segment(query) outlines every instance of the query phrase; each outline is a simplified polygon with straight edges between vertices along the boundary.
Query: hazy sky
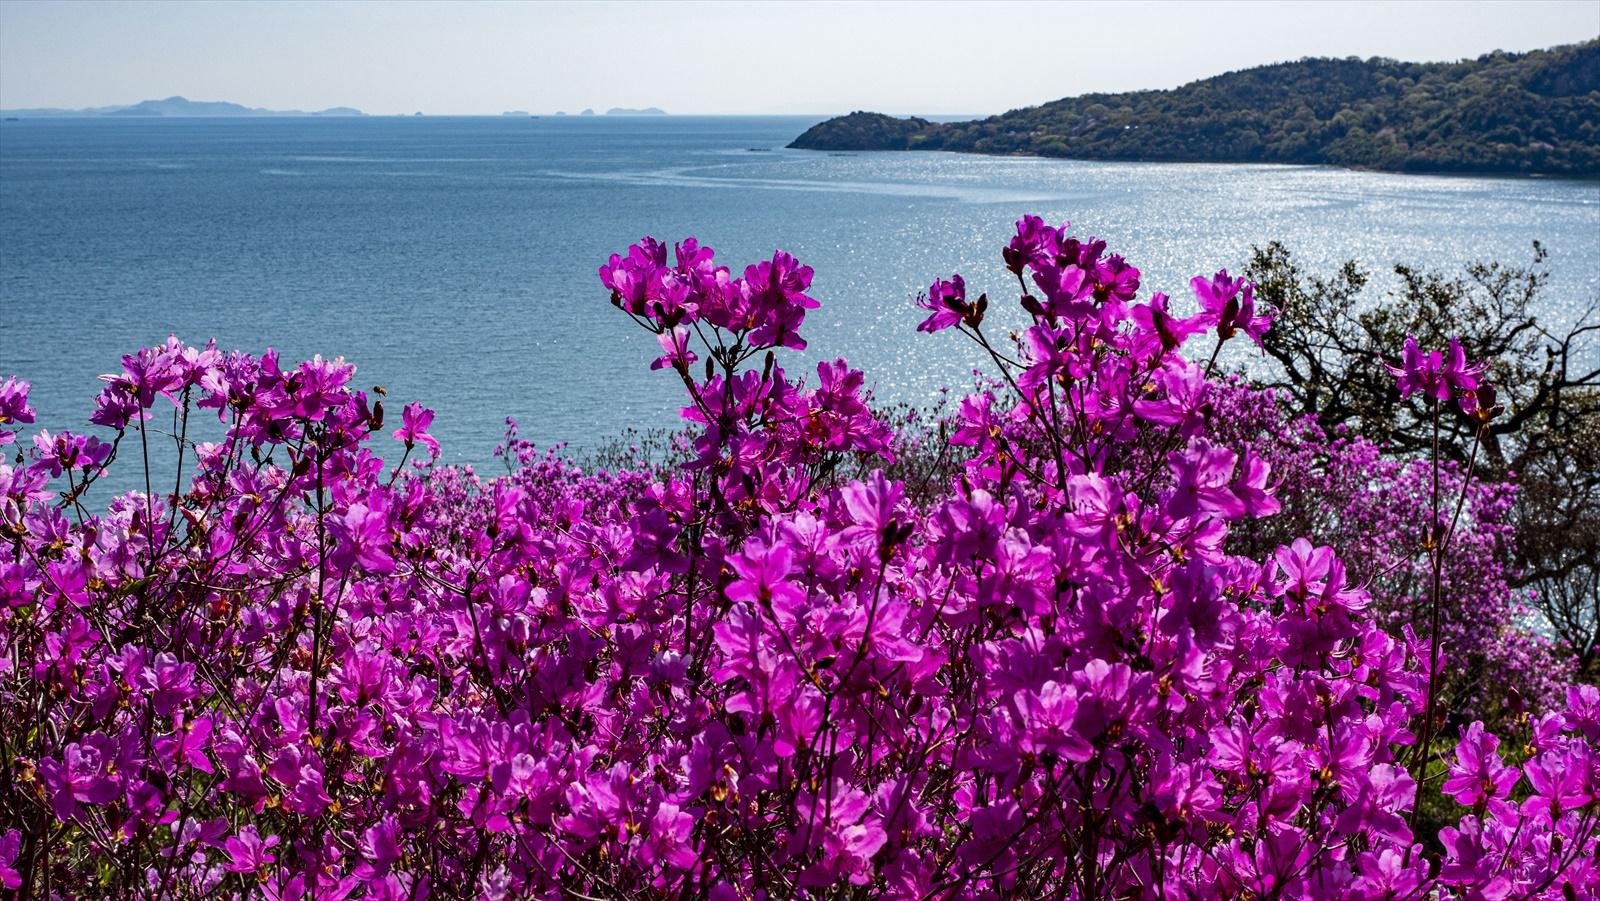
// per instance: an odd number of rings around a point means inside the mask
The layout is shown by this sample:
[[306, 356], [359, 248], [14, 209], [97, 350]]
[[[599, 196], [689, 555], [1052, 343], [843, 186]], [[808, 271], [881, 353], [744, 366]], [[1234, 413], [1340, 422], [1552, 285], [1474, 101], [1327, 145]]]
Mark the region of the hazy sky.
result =
[[370, 112], [487, 113], [655, 105], [676, 113], [833, 113], [862, 108], [895, 113], [990, 113], [1084, 92], [1168, 87], [1233, 69], [1310, 55], [1442, 60], [1583, 41], [1600, 35], [1600, 0], [1514, 0], [1510, 2], [1288, 2], [1004, 3], [998, 2], [710, 3], [283, 2], [123, 2], [0, 0], [0, 107], [111, 105], [174, 95], [268, 107], [310, 109], [349, 104]]

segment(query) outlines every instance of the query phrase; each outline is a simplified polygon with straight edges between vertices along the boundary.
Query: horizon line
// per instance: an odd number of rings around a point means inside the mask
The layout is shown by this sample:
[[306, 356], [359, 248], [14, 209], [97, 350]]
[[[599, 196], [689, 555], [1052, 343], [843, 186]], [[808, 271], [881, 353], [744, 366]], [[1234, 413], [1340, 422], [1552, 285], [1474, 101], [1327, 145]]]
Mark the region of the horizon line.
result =
[[[565, 111], [547, 112], [522, 111], [461, 113], [401, 112], [372, 112], [360, 111], [356, 114], [328, 115], [316, 110], [272, 111], [262, 114], [189, 115], [185, 114], [122, 116], [93, 112], [96, 108], [72, 109], [52, 107], [0, 108], [0, 113], [8, 116], [40, 110], [52, 110], [51, 114], [28, 117], [35, 120], [58, 119], [109, 119], [117, 121], [143, 121], [169, 119], [204, 120], [237, 120], [303, 118], [333, 119], [386, 118], [557, 118], [580, 119], [743, 118], [786, 118], [839, 117], [864, 110], [857, 109], [846, 112], [706, 112], [643, 114], [615, 114], [597, 112], [587, 115]], [[895, 112], [882, 114], [902, 118], [914, 117], [951, 120], [981, 119], [1001, 114], [997, 113], [954, 113]], [[331, 107], [327, 109], [356, 109], [352, 107]]]

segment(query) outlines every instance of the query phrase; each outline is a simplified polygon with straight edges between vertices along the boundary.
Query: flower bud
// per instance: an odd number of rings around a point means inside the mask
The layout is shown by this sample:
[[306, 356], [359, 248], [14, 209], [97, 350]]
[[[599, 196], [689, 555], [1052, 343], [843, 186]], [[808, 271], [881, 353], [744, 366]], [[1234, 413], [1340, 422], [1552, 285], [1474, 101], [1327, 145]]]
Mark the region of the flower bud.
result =
[[1493, 384], [1485, 381], [1480, 383], [1474, 391], [1463, 395], [1462, 400], [1463, 407], [1471, 406], [1469, 411], [1478, 422], [1486, 424], [1499, 416], [1504, 410], [1503, 406], [1497, 404], [1497, 391]]
[[1002, 249], [1002, 257], [1007, 269], [1019, 276], [1023, 271], [1027, 261], [1025, 255], [1018, 249], [1009, 246]]

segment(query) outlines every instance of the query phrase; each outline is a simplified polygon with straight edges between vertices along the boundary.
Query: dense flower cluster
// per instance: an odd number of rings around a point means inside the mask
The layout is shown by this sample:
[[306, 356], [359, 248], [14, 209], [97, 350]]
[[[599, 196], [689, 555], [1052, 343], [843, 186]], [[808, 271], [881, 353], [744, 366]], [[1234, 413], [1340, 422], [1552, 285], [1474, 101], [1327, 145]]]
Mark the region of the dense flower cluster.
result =
[[[962, 463], [951, 484], [915, 491], [885, 474], [897, 436], [868, 406], [863, 375], [839, 360], [818, 365], [815, 382], [786, 375], [774, 351], [800, 347], [811, 272], [782, 251], [735, 277], [691, 238], [673, 249], [647, 238], [599, 271], [614, 304], [659, 338], [657, 367], [682, 380], [693, 441], [688, 463], [666, 474], [583, 472], [512, 437], [503, 479], [436, 464], [430, 410], [405, 407], [391, 467], [376, 454], [386, 415], [341, 360], [282, 361], [172, 342], [125, 357], [92, 417], [115, 438], [37, 434], [30, 457], [0, 468], [0, 746], [7, 771], [0, 798], [0, 881], [46, 896], [790, 898], [1205, 897], [1596, 897], [1600, 772], [1600, 691], [1572, 686], [1507, 749], [1479, 723], [1465, 724], [1438, 788], [1460, 805], [1459, 822], [1433, 837], [1413, 830], [1419, 778], [1436, 725], [1456, 723], [1437, 701], [1440, 631], [1387, 630], [1352, 559], [1300, 537], [1256, 559], [1229, 550], [1232, 532], [1280, 513], [1280, 478], [1271, 454], [1218, 428], [1217, 348], [1270, 327], [1248, 285], [1223, 273], [1194, 282], [1200, 312], [1181, 317], [1160, 293], [1138, 303], [1139, 271], [1104, 247], [1029, 216], [1004, 252], [1032, 324], [1012, 343], [985, 335], [986, 295], [970, 301], [960, 276], [933, 283], [922, 330], [964, 332], [993, 358], [998, 388], [964, 398], [947, 434]], [[84, 493], [125, 448], [147, 446], [154, 407], [215, 414], [221, 440], [180, 444], [178, 492], [130, 492], [91, 513]], [[0, 393], [5, 422], [29, 422], [25, 384], [8, 381]], [[1406, 356], [1401, 375], [1430, 391], [1428, 357]], [[1427, 558], [1442, 560], [1452, 534], [1433, 517]], [[1184, 345], [1214, 336], [1209, 365], [1185, 358]]]
[[[1217, 384], [1212, 430], [1214, 439], [1249, 449], [1270, 463], [1282, 512], [1231, 536], [1237, 552], [1265, 552], [1300, 535], [1339, 548], [1349, 568], [1360, 575], [1373, 600], [1372, 617], [1396, 635], [1407, 625], [1426, 628], [1418, 613], [1426, 608], [1430, 562], [1424, 550], [1424, 532], [1429, 521], [1435, 467], [1428, 461], [1386, 455], [1377, 444], [1341, 426], [1327, 430], [1312, 418], [1289, 416], [1270, 390], [1258, 390], [1235, 378]], [[1439, 636], [1452, 658], [1442, 689], [1452, 711], [1492, 719], [1518, 715], [1517, 701], [1532, 712], [1559, 709], [1566, 703], [1566, 687], [1576, 677], [1572, 656], [1561, 654], [1549, 638], [1528, 626], [1534, 619], [1525, 596], [1512, 588], [1514, 484], [1468, 479], [1458, 466], [1447, 462], [1438, 468], [1442, 495], [1461, 500], [1462, 513], [1442, 558], [1441, 587], [1447, 599]]]

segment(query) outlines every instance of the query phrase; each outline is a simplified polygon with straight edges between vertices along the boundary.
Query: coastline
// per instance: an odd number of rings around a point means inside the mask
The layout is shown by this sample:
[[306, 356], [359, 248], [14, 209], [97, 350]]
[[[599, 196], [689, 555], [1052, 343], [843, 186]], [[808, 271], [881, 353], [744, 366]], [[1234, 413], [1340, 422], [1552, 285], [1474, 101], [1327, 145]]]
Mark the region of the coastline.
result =
[[1543, 180], [1600, 184], [1600, 173], [1580, 174], [1511, 171], [1502, 169], [1397, 169], [1337, 163], [1305, 163], [1273, 160], [1161, 159], [1054, 155], [1021, 151], [990, 151], [962, 148], [831, 148], [799, 147], [792, 142], [783, 149], [812, 153], [837, 154], [864, 154], [868, 153], [899, 154], [909, 153], [954, 154], [998, 159], [1053, 160], [1068, 162], [1145, 165], [1218, 166], [1256, 166], [1303, 169], [1326, 169], [1386, 175], [1527, 180]]

